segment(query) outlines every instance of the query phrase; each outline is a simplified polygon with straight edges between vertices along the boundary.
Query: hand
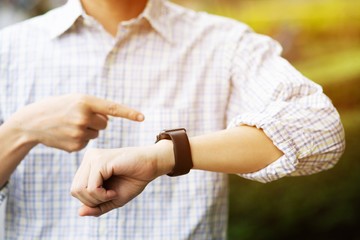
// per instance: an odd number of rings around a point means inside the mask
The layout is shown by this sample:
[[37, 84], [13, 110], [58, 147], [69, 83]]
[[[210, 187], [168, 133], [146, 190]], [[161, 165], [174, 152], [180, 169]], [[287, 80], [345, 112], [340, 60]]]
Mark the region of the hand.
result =
[[64, 150], [70, 152], [77, 151], [85, 147], [90, 140], [98, 137], [99, 131], [106, 128], [108, 119], [108, 115], [117, 117], [121, 117], [136, 121], [141, 121], [145, 118], [140, 112], [113, 102], [86, 95], [72, 94], [58, 97], [53, 97], [28, 105], [13, 115], [8, 122], [13, 128], [19, 131], [32, 142], [36, 143], [41, 143], [47, 146]]
[[79, 210], [79, 216], [99, 216], [116, 208], [123, 206], [142, 192], [146, 188], [147, 184], [159, 176], [168, 173], [172, 168], [174, 163], [172, 145], [172, 141], [161, 141], [155, 145], [146, 147], [111, 149], [90, 149], [86, 152], [83, 160], [73, 180], [71, 191], [72, 196], [76, 197], [84, 204]]

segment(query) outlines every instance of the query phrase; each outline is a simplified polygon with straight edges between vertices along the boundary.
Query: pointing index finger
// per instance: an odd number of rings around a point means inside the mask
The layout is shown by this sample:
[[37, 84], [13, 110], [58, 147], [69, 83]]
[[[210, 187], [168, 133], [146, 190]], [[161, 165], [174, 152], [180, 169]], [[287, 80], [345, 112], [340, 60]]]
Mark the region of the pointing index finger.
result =
[[90, 107], [93, 112], [105, 115], [109, 115], [111, 116], [124, 118], [135, 121], [143, 121], [144, 119], [144, 115], [140, 112], [134, 109], [114, 102], [94, 97], [90, 99]]

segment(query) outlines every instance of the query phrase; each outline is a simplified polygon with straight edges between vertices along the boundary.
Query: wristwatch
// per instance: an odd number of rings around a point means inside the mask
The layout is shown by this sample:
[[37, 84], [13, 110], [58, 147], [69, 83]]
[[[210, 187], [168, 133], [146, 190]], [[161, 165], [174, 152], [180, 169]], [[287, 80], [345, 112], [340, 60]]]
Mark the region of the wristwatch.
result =
[[186, 131], [184, 128], [179, 128], [177, 129], [170, 129], [161, 131], [157, 136], [155, 144], [156, 143], [161, 140], [166, 139], [173, 141], [173, 146], [175, 161], [175, 165], [172, 171], [166, 175], [173, 177], [187, 174], [193, 166], [190, 146]]

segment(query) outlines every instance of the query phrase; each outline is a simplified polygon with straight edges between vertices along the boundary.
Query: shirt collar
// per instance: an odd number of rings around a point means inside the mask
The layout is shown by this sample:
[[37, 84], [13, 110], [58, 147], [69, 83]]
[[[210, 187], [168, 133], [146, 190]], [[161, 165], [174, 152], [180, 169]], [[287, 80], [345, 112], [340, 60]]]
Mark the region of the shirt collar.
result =
[[[171, 25], [171, 20], [169, 10], [166, 6], [165, 0], [149, 0], [142, 14], [140, 14], [139, 18], [145, 18], [149, 22], [152, 27], [156, 31], [167, 41], [172, 42], [173, 36]], [[50, 34], [52, 39], [60, 36], [63, 34], [73, 26], [78, 18], [85, 15], [85, 13], [80, 0], [69, 0], [64, 6], [59, 9], [60, 11], [56, 21], [55, 20]]]
[[54, 24], [52, 28], [51, 35], [50, 37], [53, 39], [59, 37], [72, 27], [78, 18], [82, 15], [83, 11], [83, 9], [80, 0], [69, 0], [65, 5], [60, 8], [58, 13], [59, 15], [54, 22]]
[[143, 13], [144, 18], [148, 20], [150, 24], [163, 38], [171, 43], [174, 39], [173, 38], [173, 28], [171, 27], [172, 21], [171, 15], [169, 10], [171, 10], [166, 6], [166, 2], [163, 0], [149, 0], [147, 5]]

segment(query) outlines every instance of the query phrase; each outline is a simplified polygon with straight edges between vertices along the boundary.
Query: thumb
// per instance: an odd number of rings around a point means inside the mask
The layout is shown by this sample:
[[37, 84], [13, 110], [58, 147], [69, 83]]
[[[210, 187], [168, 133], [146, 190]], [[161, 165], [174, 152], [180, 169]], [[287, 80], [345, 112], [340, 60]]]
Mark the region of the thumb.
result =
[[108, 201], [110, 202], [103, 203], [95, 207], [89, 207], [85, 205], [81, 206], [78, 212], [79, 214], [79, 216], [92, 216], [97, 217], [102, 215], [112, 210], [113, 209], [117, 208], [120, 206], [116, 206], [113, 201]]

